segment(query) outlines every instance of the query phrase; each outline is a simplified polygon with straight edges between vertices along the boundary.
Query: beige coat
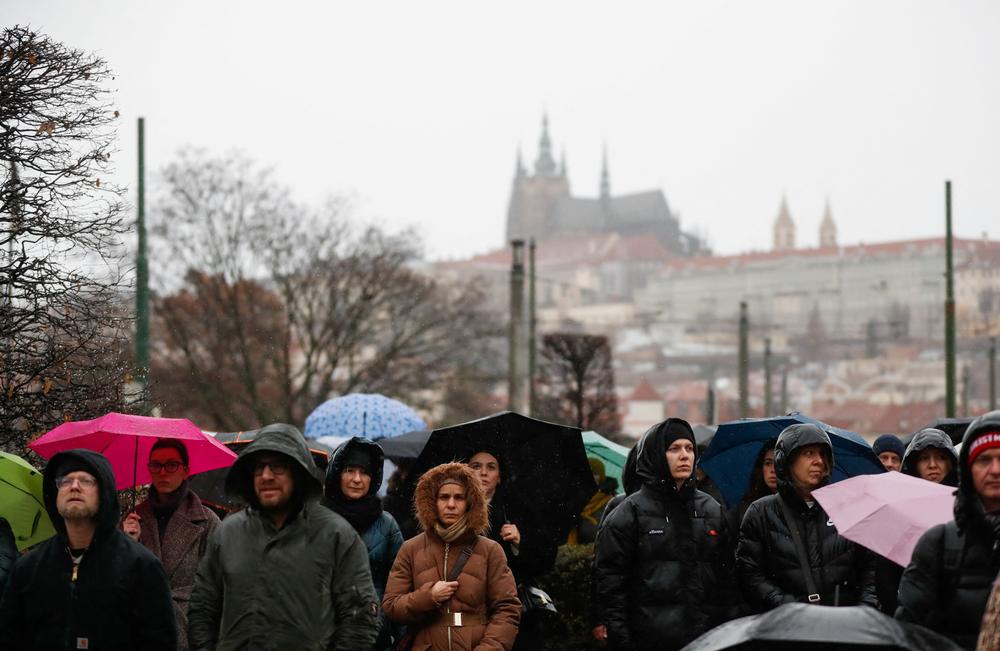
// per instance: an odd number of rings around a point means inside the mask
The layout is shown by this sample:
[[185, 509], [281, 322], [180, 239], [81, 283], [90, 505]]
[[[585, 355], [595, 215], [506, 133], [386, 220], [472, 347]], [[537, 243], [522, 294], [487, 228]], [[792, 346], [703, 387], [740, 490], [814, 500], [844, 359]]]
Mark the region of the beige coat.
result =
[[140, 542], [160, 560], [169, 581], [177, 625], [179, 651], [188, 650], [187, 629], [187, 614], [190, 597], [198, 564], [204, 551], [208, 537], [220, 521], [216, 514], [203, 505], [195, 493], [189, 490], [168, 522], [164, 534], [164, 541], [160, 540], [156, 517], [148, 500], [142, 502], [135, 510], [141, 519]]
[[[429, 470], [422, 478], [415, 495], [416, 511], [425, 532], [403, 543], [390, 573], [382, 606], [390, 619], [416, 630], [412, 651], [510, 651], [516, 637], [521, 611], [514, 580], [502, 548], [495, 542], [477, 534], [488, 526], [486, 507], [477, 479], [463, 464], [448, 464]], [[440, 478], [445, 474], [460, 473], [467, 484], [470, 530], [448, 545], [434, 532], [433, 525], [436, 518], [435, 501]], [[472, 553], [458, 578], [458, 589], [449, 601], [438, 607], [431, 597], [431, 589], [435, 582], [447, 579], [463, 549], [471, 545]], [[466, 626], [447, 626], [444, 621], [446, 613], [463, 613]]]

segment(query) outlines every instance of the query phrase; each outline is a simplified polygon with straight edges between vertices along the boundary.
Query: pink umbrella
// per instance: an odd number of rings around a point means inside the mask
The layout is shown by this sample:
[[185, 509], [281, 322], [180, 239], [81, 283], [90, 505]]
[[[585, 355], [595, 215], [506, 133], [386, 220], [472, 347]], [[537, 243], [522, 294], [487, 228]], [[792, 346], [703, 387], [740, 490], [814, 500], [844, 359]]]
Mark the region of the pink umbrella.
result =
[[237, 455], [220, 442], [205, 434], [188, 419], [158, 418], [122, 414], [111, 412], [97, 419], [64, 423], [29, 444], [29, 448], [48, 460], [58, 452], [76, 448], [82, 448], [100, 452], [109, 459], [116, 478], [117, 490], [150, 483], [151, 479], [146, 463], [152, 446], [158, 438], [180, 439], [188, 450], [191, 475], [232, 465]]
[[953, 519], [954, 488], [919, 479], [899, 472], [887, 472], [881, 474], [856, 476], [816, 490], [813, 495], [823, 508], [841, 535], [903, 566], [908, 565], [918, 538], [933, 526]]

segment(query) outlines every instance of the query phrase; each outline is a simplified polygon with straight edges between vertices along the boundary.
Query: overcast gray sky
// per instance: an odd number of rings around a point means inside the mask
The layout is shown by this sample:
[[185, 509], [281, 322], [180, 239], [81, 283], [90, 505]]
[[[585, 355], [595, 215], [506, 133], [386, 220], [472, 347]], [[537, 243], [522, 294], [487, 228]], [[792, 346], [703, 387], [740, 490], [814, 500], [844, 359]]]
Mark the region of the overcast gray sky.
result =
[[960, 236], [1000, 235], [1000, 2], [953, 0], [594, 2], [311, 2], [2, 0], [2, 24], [26, 23], [72, 46], [99, 52], [116, 71], [122, 117], [119, 179], [134, 186], [136, 116], [147, 117], [147, 166], [159, 169], [184, 145], [221, 153], [237, 148], [273, 168], [301, 200], [319, 203], [326, 195], [349, 193], [357, 198], [360, 214], [391, 227], [418, 226], [433, 258], [466, 256], [501, 246], [517, 145], [533, 161], [543, 108], [548, 110], [554, 144], [566, 147], [571, 187], [579, 196], [597, 195], [602, 142], [608, 146], [613, 194], [661, 187], [685, 227], [704, 232], [719, 253], [770, 247], [770, 227], [784, 192], [799, 228], [799, 243], [815, 244], [825, 198], [830, 196], [842, 243], [936, 236], [943, 232], [943, 180], [953, 180], [956, 229]]

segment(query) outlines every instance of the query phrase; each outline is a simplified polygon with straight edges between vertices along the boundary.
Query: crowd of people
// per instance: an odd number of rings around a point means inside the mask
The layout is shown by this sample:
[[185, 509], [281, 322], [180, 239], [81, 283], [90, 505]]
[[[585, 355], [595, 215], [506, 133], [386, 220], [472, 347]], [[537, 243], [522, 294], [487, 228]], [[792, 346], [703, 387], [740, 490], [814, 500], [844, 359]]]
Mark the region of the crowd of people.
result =
[[[553, 565], [559, 544], [593, 543], [591, 635], [616, 650], [679, 649], [722, 622], [797, 602], [834, 606], [868, 606], [904, 622], [924, 625], [968, 649], [1000, 649], [1000, 588], [994, 589], [1000, 564], [1000, 412], [991, 412], [971, 422], [957, 451], [949, 436], [936, 428], [918, 431], [906, 445], [895, 435], [879, 436], [872, 448], [886, 469], [955, 488], [954, 519], [923, 533], [906, 568], [843, 537], [812, 493], [829, 482], [835, 460], [830, 435], [816, 424], [792, 424], [760, 449], [743, 499], [727, 507], [711, 495], [698, 472], [699, 450], [690, 424], [672, 417], [650, 428], [630, 452], [622, 473], [622, 495], [599, 461], [590, 460], [598, 491], [586, 504], [568, 540], [548, 540], [522, 523], [518, 500], [504, 488], [512, 470], [501, 452], [488, 446], [411, 478], [402, 467], [385, 499], [379, 497], [384, 456], [379, 444], [356, 436], [335, 449], [324, 471], [318, 468], [299, 430], [285, 423], [265, 426], [241, 452], [226, 475], [226, 489], [246, 506], [221, 518], [190, 489], [188, 449], [177, 439], [160, 439], [146, 460], [152, 480], [147, 497], [122, 518], [111, 464], [97, 451], [73, 450], [53, 455], [43, 473], [44, 502], [58, 534], [19, 557], [8, 526], [0, 520], [0, 649], [328, 649], [387, 651], [544, 650], [547, 597], [534, 586]], [[411, 500], [400, 487], [409, 480]]]

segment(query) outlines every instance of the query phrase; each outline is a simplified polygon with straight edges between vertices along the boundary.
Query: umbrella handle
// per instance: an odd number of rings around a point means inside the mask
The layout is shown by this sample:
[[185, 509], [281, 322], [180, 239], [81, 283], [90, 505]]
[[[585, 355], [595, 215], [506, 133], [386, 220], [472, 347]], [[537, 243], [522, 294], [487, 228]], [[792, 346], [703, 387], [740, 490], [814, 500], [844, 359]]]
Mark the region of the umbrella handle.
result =
[[132, 497], [131, 512], [134, 512], [136, 508], [137, 496], [137, 470], [138, 448], [138, 437], [135, 437], [135, 447], [133, 469], [133, 480]]

